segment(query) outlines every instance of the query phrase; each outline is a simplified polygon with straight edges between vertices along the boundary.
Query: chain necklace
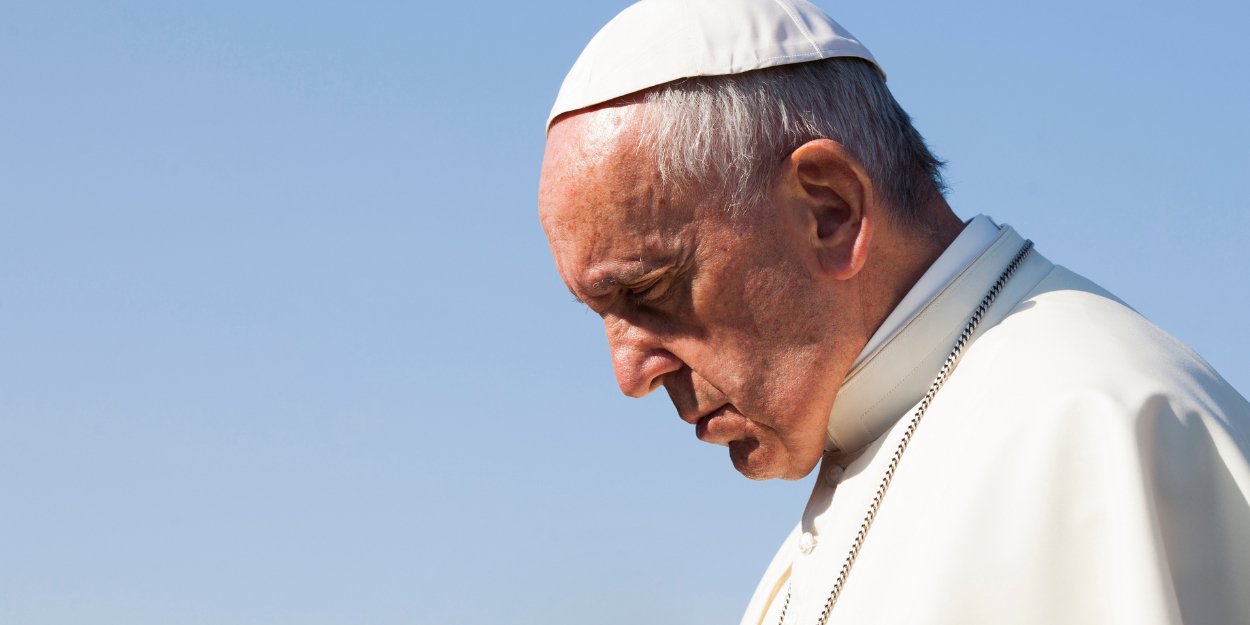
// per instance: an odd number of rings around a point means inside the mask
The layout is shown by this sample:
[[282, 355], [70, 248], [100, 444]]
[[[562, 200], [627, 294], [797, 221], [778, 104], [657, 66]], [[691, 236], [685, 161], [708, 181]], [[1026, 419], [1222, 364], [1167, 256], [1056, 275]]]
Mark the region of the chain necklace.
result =
[[[839, 598], [851, 570], [861, 550], [867, 534], [877, 515], [885, 495], [895, 474], [901, 458], [932, 401], [949, 376], [982, 319], [1003, 288], [1032, 248], [1033, 242], [1026, 240], [1022, 247], [991, 287], [972, 314], [959, 336], [952, 350], [918, 406], [889, 462], [888, 467], [877, 489], [871, 504], [861, 524], [850, 549], [821, 612], [817, 625], [826, 625], [832, 610]], [[787, 585], [787, 590], [778, 625], [784, 625], [791, 598], [793, 578]]]

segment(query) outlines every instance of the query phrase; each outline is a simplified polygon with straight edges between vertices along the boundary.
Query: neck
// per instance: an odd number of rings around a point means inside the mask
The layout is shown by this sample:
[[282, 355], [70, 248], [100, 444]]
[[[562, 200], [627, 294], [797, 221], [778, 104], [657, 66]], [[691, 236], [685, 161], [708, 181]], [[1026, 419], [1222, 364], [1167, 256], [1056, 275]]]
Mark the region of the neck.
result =
[[862, 339], [854, 350], [860, 350], [898, 304], [942, 253], [958, 236], [965, 225], [950, 209], [944, 200], [939, 200], [939, 204], [921, 212], [918, 221], [902, 223], [892, 220], [878, 226], [864, 274], [858, 284], [860, 302], [863, 302], [860, 332]]

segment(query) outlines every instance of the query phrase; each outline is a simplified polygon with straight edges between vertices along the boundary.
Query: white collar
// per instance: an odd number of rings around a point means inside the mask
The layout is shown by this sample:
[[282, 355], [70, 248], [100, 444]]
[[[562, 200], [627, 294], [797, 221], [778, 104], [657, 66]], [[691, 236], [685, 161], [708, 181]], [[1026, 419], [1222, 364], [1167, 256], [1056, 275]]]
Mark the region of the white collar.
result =
[[[844, 453], [856, 452], [881, 435], [919, 401], [977, 303], [1023, 244], [1023, 239], [1009, 226], [998, 226], [985, 215], [972, 219], [956, 239], [931, 266], [890, 315], [868, 343], [844, 381], [835, 399], [828, 422], [826, 448]], [[1028, 280], [1035, 284], [1051, 264], [1034, 253], [1028, 262], [1042, 272]], [[990, 316], [1004, 314], [1001, 303]], [[983, 323], [977, 334], [995, 324]], [[1008, 309], [1015, 305], [1004, 303]]]
[[969, 220], [958, 236], [933, 263], [886, 318], [861, 351], [853, 366], [857, 367], [889, 338], [898, 332], [907, 320], [911, 318], [965, 267], [985, 251], [999, 233], [999, 226], [990, 218], [982, 214]]

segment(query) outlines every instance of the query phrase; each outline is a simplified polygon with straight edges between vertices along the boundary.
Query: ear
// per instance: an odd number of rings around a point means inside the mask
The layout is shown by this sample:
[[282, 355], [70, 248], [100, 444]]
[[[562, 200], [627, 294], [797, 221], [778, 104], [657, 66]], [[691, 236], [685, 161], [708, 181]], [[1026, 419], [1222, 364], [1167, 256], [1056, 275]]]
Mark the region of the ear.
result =
[[856, 276], [866, 263], [877, 212], [875, 208], [875, 188], [862, 165], [835, 140], [819, 139], [804, 144], [791, 153], [782, 168], [780, 189], [787, 204], [795, 208], [803, 225], [807, 242], [815, 253], [821, 269], [833, 279], [846, 280]]

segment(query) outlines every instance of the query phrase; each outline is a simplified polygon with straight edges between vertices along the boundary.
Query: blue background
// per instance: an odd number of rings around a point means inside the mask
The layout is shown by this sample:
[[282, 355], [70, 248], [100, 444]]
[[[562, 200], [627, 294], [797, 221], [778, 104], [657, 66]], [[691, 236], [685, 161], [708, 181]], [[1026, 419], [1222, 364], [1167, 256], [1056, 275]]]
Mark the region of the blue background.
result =
[[[535, 213], [544, 118], [565, 72], [587, 41], [625, 2], [338, 3], [312, 2], [9, 2], [0, 3], [0, 622], [11, 624], [371, 623], [718, 624], [736, 622], [764, 566], [801, 511], [808, 483], [749, 483], [732, 470], [723, 449], [699, 444], [660, 394], [640, 401], [618, 396], [598, 318], [573, 303], [553, 270]], [[1247, 272], [1250, 76], [1246, 2], [1061, 2], [893, 2], [822, 4], [876, 53], [898, 98], [948, 166], [951, 204], [963, 218], [986, 212], [1032, 238], [1049, 257], [1089, 276], [1195, 347], [1244, 393], [1250, 389]]]

